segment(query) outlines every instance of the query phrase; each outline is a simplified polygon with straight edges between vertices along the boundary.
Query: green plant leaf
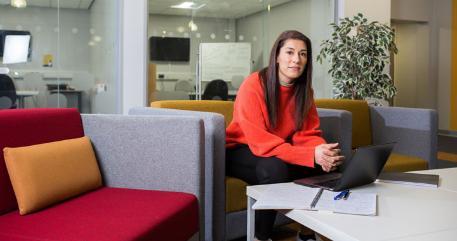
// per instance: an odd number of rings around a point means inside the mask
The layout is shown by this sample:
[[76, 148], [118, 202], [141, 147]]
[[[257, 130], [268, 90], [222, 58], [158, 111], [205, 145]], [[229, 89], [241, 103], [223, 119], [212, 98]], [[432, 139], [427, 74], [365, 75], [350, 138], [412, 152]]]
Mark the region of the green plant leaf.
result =
[[[318, 62], [322, 64], [323, 59], [329, 59], [330, 67], [328, 71], [332, 78], [336, 98], [350, 98], [355, 99], [371, 97], [387, 99], [393, 97], [396, 93], [396, 89], [391, 80], [390, 76], [383, 72], [386, 65], [389, 63], [391, 54], [396, 54], [398, 51], [394, 41], [395, 37], [395, 31], [388, 26], [375, 21], [368, 23], [368, 21], [360, 12], [352, 18], [343, 18], [338, 25], [331, 23], [333, 31], [329, 39], [322, 41], [321, 48], [317, 57]], [[357, 33], [353, 36], [348, 35], [354, 27]]]

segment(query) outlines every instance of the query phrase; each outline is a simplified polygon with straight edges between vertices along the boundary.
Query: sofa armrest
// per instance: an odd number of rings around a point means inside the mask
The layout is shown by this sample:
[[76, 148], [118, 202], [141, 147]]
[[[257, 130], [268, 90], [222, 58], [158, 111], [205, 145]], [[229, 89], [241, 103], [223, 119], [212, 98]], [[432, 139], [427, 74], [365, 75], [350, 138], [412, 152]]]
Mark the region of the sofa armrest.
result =
[[206, 240], [223, 240], [225, 228], [225, 193], [225, 123], [223, 115], [217, 113], [160, 108], [142, 107], [136, 107], [129, 110], [129, 115], [143, 115], [160, 116], [164, 115], [173, 116], [192, 116], [200, 118], [204, 120], [205, 144], [205, 211]]
[[85, 135], [90, 137], [100, 166], [105, 185], [113, 187], [120, 187], [140, 189], [175, 191], [191, 193], [197, 196], [202, 203], [203, 199], [204, 187], [202, 179], [204, 172], [203, 154], [204, 150], [203, 141], [203, 124], [201, 119], [189, 117], [178, 118], [174, 117], [160, 117], [83, 114], [82, 118]]
[[348, 161], [351, 157], [352, 135], [352, 116], [349, 111], [341, 110], [328, 109], [318, 108], [318, 113], [320, 120], [320, 126], [323, 132], [324, 139], [328, 142], [339, 142], [342, 153]]
[[438, 117], [435, 110], [414, 108], [392, 107], [370, 107], [370, 112], [371, 118], [373, 143], [378, 144], [392, 142], [397, 142], [393, 151], [402, 154], [418, 157], [428, 161], [428, 168], [436, 168], [437, 142]]

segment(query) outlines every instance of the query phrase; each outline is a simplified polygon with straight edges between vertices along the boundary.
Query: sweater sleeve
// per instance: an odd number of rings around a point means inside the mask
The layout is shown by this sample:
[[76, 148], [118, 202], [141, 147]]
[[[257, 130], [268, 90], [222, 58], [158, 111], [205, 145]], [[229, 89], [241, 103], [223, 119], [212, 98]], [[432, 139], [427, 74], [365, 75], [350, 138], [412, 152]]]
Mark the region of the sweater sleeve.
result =
[[314, 102], [309, 111], [302, 128], [300, 131], [294, 133], [292, 137], [292, 144], [295, 146], [313, 146], [315, 147], [326, 142], [322, 137], [322, 132], [319, 128], [320, 122], [316, 107]]
[[267, 157], [275, 156], [288, 163], [303, 166], [314, 167], [314, 155], [315, 145], [304, 145], [296, 146], [287, 142], [282, 138], [268, 131], [267, 125], [267, 121], [264, 117], [263, 109], [263, 99], [253, 91], [244, 91], [237, 95], [237, 99], [235, 103], [235, 116], [237, 116], [239, 126], [244, 134], [247, 143], [250, 149], [256, 156]]

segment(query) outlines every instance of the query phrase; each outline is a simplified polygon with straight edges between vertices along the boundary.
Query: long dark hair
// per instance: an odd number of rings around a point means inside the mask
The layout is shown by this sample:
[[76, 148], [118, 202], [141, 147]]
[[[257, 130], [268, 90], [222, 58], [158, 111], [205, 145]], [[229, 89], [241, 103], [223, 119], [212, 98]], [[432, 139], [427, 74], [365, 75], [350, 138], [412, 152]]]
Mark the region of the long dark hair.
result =
[[301, 40], [305, 43], [307, 50], [307, 62], [303, 72], [294, 82], [295, 112], [295, 130], [299, 130], [302, 128], [305, 117], [312, 105], [313, 101], [312, 76], [312, 71], [313, 67], [312, 62], [312, 48], [310, 39], [300, 32], [293, 30], [282, 32], [273, 45], [270, 55], [269, 66], [259, 71], [259, 76], [263, 83], [264, 94], [265, 98], [265, 103], [267, 107], [270, 125], [269, 129], [274, 129], [276, 126], [278, 118], [279, 94], [279, 83], [277, 59], [281, 48], [287, 39], [294, 39]]

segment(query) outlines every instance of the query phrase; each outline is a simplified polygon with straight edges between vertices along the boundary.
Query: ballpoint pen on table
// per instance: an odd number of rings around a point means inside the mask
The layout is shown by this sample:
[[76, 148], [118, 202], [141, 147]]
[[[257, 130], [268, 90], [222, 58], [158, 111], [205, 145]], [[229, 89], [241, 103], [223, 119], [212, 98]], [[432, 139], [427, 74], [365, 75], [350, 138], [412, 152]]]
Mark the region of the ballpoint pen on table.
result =
[[334, 200], [338, 200], [343, 198], [344, 199], [346, 200], [348, 198], [349, 194], [349, 190], [345, 190], [341, 192], [334, 197]]
[[347, 191], [343, 197], [344, 200], [347, 200], [350, 194], [350, 192], [348, 189]]
[[312, 210], [315, 207], [323, 192], [323, 188], [320, 188], [318, 192], [315, 196], [313, 200], [312, 201], [311, 205], [310, 206]]

